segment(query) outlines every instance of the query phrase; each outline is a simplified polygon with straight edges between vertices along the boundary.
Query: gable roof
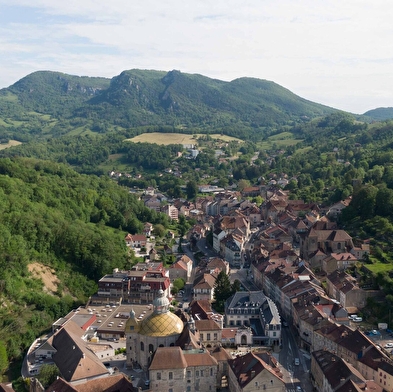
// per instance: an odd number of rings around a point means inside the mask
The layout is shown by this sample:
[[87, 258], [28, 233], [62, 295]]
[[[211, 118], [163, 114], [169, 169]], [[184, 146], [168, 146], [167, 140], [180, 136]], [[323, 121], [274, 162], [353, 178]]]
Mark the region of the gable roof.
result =
[[267, 372], [284, 383], [283, 376], [278, 367], [274, 367], [266, 363], [261, 357], [251, 352], [243, 356], [238, 357], [229, 361], [229, 366], [232, 370], [237, 380], [240, 387], [243, 388], [248, 384], [256, 377], [263, 372]]
[[66, 381], [74, 381], [82, 379], [86, 379], [104, 376], [109, 374], [108, 370], [88, 347], [87, 343], [82, 340], [80, 334], [73, 332], [76, 330], [81, 329], [71, 320], [70, 320], [59, 329], [53, 337], [52, 345], [57, 350], [53, 357], [54, 362], [59, 369], [61, 374]]
[[126, 392], [134, 392], [138, 391], [127, 378], [127, 377], [122, 374], [116, 374], [101, 378], [87, 381], [83, 383], [72, 385], [60, 377], [51, 384], [46, 390], [46, 392], [119, 392], [117, 391]]
[[177, 346], [173, 347], [158, 347], [155, 353], [149, 368], [149, 370], [177, 369], [183, 369], [187, 367], [187, 363], [184, 357], [183, 352], [181, 348]]

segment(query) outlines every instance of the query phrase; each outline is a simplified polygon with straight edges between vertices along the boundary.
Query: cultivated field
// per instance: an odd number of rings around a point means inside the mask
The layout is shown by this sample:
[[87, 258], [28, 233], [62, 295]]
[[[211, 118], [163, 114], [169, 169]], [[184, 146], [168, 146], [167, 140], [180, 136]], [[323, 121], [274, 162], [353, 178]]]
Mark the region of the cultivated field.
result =
[[[202, 134], [198, 134], [190, 135], [192, 134], [170, 133], [144, 133], [133, 138], [125, 140], [136, 143], [139, 142], [153, 143], [165, 145], [174, 144], [196, 144], [198, 137], [206, 136]], [[218, 134], [211, 134], [210, 136], [214, 139], [218, 139], [224, 141], [237, 141], [242, 142], [241, 140], [236, 138], [224, 135]]]

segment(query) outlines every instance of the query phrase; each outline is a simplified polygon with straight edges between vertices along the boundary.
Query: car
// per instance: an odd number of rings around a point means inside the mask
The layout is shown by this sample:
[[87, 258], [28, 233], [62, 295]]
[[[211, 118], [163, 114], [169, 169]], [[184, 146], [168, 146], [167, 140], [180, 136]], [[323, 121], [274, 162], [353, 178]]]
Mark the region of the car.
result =
[[132, 381], [135, 380], [135, 376], [133, 375], [130, 376], [130, 377]]
[[351, 320], [354, 322], [362, 322], [363, 318], [362, 320], [362, 317], [356, 317]]
[[376, 335], [380, 334], [379, 331], [378, 331], [374, 329], [375, 330], [372, 330], [370, 331], [371, 335]]
[[348, 316], [348, 318], [353, 320], [353, 319], [358, 317], [357, 314], [352, 315]]
[[294, 364], [297, 365], [301, 364], [300, 363], [300, 362], [299, 358], [295, 358], [294, 360]]
[[384, 348], [393, 348], [393, 343], [389, 342], [385, 344]]
[[150, 384], [150, 380], [145, 380], [145, 386], [149, 386]]
[[389, 334], [393, 333], [393, 331], [390, 329], [386, 329], [386, 332]]
[[296, 386], [296, 391], [298, 392], [302, 392], [302, 390], [301, 386]]

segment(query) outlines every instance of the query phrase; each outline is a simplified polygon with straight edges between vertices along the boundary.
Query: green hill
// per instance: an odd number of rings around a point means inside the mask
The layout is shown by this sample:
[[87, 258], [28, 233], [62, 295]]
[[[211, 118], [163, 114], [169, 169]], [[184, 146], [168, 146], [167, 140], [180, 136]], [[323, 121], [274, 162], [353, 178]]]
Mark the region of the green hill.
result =
[[372, 120], [377, 121], [383, 121], [391, 119], [393, 119], [393, 107], [389, 107], [385, 108], [378, 108], [371, 110], [370, 110], [363, 114]]
[[84, 132], [90, 131], [104, 133], [117, 127], [124, 129], [149, 126], [170, 127], [190, 131], [195, 129], [224, 132], [231, 135], [247, 137], [251, 135], [261, 139], [265, 134], [266, 128], [301, 122], [302, 120], [334, 113], [334, 109], [305, 100], [273, 82], [251, 78], [242, 78], [229, 82], [222, 81], [195, 74], [188, 74], [177, 71], [164, 72], [160, 71], [128, 70], [111, 79], [82, 77], [47, 71], [35, 72], [25, 77], [8, 88], [0, 90], [0, 139], [11, 138], [24, 141], [43, 136], [57, 136], [73, 132], [77, 129]]

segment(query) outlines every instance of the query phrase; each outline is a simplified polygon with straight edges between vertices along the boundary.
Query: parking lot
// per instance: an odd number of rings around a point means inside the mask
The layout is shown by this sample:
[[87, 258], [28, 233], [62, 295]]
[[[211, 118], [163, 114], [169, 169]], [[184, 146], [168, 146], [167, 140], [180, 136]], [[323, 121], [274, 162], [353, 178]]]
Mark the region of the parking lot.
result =
[[384, 329], [380, 330], [376, 329], [370, 329], [372, 330], [367, 330], [363, 332], [379, 347], [379, 348], [384, 349], [390, 354], [392, 353], [393, 347], [393, 331], [389, 329], [384, 330]]

